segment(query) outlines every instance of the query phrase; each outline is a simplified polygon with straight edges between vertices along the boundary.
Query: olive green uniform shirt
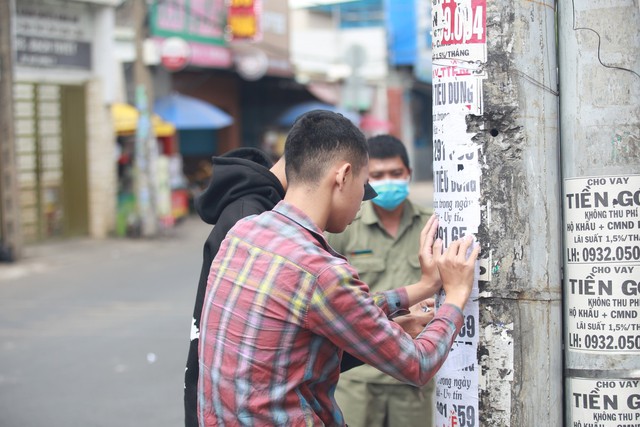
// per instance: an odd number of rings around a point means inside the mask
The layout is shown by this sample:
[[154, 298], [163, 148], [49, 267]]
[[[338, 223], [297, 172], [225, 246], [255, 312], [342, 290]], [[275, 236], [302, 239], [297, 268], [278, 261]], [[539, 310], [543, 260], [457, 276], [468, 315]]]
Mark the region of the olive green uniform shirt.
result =
[[[372, 202], [368, 201], [363, 203], [359, 212], [354, 220], [342, 234], [327, 234], [329, 244], [338, 252], [344, 255], [357, 270], [361, 280], [369, 285], [371, 293], [398, 288], [417, 282], [422, 275], [418, 256], [420, 233], [432, 212], [407, 200], [406, 199], [397, 235], [395, 239], [385, 231], [374, 210]], [[402, 383], [372, 367], [366, 365], [341, 373], [341, 378], [373, 383], [398, 384]]]

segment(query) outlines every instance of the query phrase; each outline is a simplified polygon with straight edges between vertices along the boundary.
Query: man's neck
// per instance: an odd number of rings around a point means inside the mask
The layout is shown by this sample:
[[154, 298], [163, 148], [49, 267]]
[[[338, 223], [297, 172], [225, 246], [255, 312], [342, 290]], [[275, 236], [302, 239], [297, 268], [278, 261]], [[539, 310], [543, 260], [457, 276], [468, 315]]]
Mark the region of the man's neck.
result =
[[311, 189], [304, 186], [288, 187], [284, 200], [302, 211], [323, 231], [326, 229], [329, 213], [331, 208], [329, 203], [330, 197], [323, 193], [322, 187], [315, 189]]
[[285, 168], [285, 162], [284, 157], [281, 157], [271, 168], [270, 170], [276, 177], [280, 182], [286, 193], [287, 187]]

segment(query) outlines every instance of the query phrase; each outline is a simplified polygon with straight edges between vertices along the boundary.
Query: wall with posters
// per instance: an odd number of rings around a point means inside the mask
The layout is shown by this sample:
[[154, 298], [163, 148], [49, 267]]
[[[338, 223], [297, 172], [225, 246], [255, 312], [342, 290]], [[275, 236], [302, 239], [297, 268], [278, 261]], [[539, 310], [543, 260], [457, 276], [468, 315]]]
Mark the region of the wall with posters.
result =
[[[640, 84], [640, 50], [640, 11], [634, 1], [597, 4], [593, 2], [558, 3], [558, 36], [560, 48], [560, 104], [562, 121], [563, 213], [565, 304], [565, 349], [566, 425], [572, 427], [611, 427], [640, 425]], [[595, 33], [603, 43], [593, 42]]]

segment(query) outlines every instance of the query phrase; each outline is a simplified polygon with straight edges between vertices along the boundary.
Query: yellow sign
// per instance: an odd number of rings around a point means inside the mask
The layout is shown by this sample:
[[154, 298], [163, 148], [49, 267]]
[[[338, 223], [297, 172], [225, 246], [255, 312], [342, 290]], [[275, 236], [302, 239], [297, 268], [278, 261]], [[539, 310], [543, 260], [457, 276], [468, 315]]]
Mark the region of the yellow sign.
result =
[[256, 19], [255, 15], [236, 15], [229, 17], [228, 21], [233, 37], [246, 38], [250, 38], [255, 36], [257, 30]]

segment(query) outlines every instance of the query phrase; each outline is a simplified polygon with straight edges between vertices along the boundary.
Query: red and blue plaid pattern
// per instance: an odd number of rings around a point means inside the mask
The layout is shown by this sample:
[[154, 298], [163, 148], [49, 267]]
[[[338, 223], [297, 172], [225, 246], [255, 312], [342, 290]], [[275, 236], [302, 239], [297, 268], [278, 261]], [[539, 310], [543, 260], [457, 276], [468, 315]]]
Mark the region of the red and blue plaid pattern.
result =
[[286, 202], [280, 202], [272, 211], [242, 220], [229, 232], [211, 266], [200, 332], [200, 375], [198, 389], [200, 426], [248, 425], [253, 426], [312, 426], [317, 425], [344, 426], [344, 418], [333, 397], [339, 375], [340, 361], [344, 350], [402, 381], [417, 385], [426, 384], [445, 360], [452, 341], [462, 324], [462, 314], [458, 308], [448, 305], [442, 306], [429, 326], [414, 340], [386, 317], [392, 312], [408, 305], [406, 292], [402, 289], [371, 295], [366, 284], [360, 281], [355, 270], [345, 259], [330, 248], [321, 232], [304, 213]]

